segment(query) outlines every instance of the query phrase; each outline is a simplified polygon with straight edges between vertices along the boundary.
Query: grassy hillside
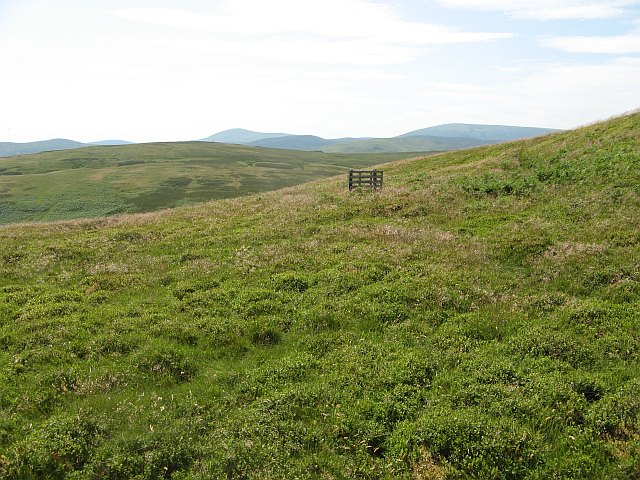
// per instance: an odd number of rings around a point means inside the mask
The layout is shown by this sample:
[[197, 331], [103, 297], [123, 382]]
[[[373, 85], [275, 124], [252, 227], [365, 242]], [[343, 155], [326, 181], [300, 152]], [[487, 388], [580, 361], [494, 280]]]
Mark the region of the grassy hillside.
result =
[[633, 479], [640, 474], [640, 114], [575, 131], [526, 141], [457, 152], [385, 166], [386, 189], [377, 193], [346, 193], [342, 177], [268, 193], [154, 213], [75, 222], [0, 227], [0, 478], [190, 478], [378, 478]]
[[408, 156], [404, 153], [382, 156], [360, 155], [329, 155], [197, 142], [146, 144], [87, 148], [0, 159], [0, 224], [28, 221], [42, 221], [106, 216], [120, 213], [145, 212], [215, 199], [229, 198], [256, 192], [272, 190], [338, 174], [352, 168], [358, 168]]

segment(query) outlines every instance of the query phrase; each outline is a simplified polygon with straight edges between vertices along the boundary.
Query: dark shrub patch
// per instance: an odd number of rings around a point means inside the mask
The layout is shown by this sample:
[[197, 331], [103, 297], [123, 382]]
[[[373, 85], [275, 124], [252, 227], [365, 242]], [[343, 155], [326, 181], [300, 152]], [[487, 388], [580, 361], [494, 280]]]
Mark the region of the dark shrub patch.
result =
[[273, 283], [276, 290], [301, 293], [307, 290], [311, 284], [309, 280], [305, 275], [290, 273], [285, 273], [283, 274], [278, 274], [273, 277]]
[[141, 351], [137, 355], [137, 359], [136, 364], [141, 370], [153, 373], [162, 377], [169, 378], [177, 382], [182, 382], [190, 380], [196, 373], [197, 370], [194, 363], [181, 351], [167, 347], [154, 347]]

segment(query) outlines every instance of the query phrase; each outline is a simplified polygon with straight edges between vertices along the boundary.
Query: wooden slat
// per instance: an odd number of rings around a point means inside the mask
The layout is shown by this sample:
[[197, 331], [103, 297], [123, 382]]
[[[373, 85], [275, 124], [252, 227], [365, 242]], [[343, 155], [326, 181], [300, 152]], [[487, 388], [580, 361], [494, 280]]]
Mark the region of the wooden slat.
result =
[[349, 190], [351, 190], [355, 187], [363, 187], [372, 188], [376, 190], [382, 189], [383, 181], [383, 171], [375, 170], [370, 171], [366, 170], [350, 170], [348, 178], [348, 182]]

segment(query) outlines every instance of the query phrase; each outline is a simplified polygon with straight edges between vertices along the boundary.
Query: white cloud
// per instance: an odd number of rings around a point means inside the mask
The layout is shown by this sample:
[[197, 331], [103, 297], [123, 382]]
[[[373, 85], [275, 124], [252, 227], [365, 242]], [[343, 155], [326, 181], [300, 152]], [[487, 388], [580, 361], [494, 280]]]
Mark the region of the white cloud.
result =
[[174, 9], [124, 9], [113, 12], [126, 19], [208, 35], [204, 38], [165, 41], [163, 46], [173, 46], [213, 52], [280, 60], [289, 60], [316, 63], [357, 64], [394, 64], [407, 62], [419, 56], [433, 46], [478, 42], [509, 38], [513, 34], [497, 32], [468, 32], [437, 25], [411, 22], [401, 18], [389, 7], [363, 0], [325, 0], [321, 2], [301, 2], [297, 0], [275, 0], [268, 2], [260, 0], [236, 0], [225, 3], [223, 7], [211, 14], [204, 14]]
[[386, 45], [373, 42], [355, 41], [321, 41], [314, 39], [300, 39], [294, 42], [287, 41], [265, 40], [258, 42], [242, 42], [194, 40], [179, 40], [160, 40], [155, 43], [163, 47], [171, 47], [188, 49], [220, 55], [254, 57], [262, 59], [286, 61], [294, 60], [317, 64], [385, 65], [403, 63], [413, 59], [417, 53], [416, 49], [399, 46]]
[[612, 36], [576, 36], [556, 37], [544, 40], [543, 44], [548, 47], [555, 48], [566, 52], [579, 53], [614, 54], [620, 55], [627, 54], [635, 54], [640, 53], [640, 30], [626, 35]]
[[571, 64], [554, 64], [524, 65], [516, 77], [510, 76], [502, 82], [489, 85], [458, 83], [427, 83], [422, 86], [423, 93], [419, 101], [429, 106], [429, 113], [445, 121], [460, 121], [461, 117], [467, 122], [512, 124], [564, 128], [570, 128], [637, 108], [640, 104], [640, 87], [630, 79], [640, 78], [640, 57], [622, 57], [612, 61], [589, 65]]
[[502, 11], [513, 17], [540, 20], [596, 19], [610, 18], [623, 16], [629, 7], [640, 5], [640, 1], [636, 0], [541, 0], [534, 1], [530, 0], [438, 0], [442, 4], [452, 7], [458, 7], [490, 11]]
[[405, 43], [423, 45], [451, 44], [508, 38], [512, 34], [484, 32], [464, 32], [442, 26], [410, 22], [403, 20], [386, 7], [358, 0], [326, 0], [321, 3], [309, 4], [297, 1], [277, 0], [266, 3], [243, 0], [239, 2], [233, 2], [233, 8], [211, 15], [199, 14], [177, 9], [124, 9], [114, 12], [123, 18], [170, 27], [255, 37], [264, 35], [305, 34], [326, 37], [349, 38], [374, 38], [387, 43]]
[[[580, 56], [571, 64], [553, 63], [564, 56], [547, 49], [514, 50], [524, 43], [498, 41], [477, 46], [476, 42], [510, 37], [504, 33], [483, 33], [484, 15], [467, 31], [422, 23], [399, 14], [400, 2], [389, 0], [304, 0], [162, 1], [182, 10], [130, 9], [129, 5], [153, 5], [148, 0], [101, 2], [52, 1], [21, 2], [8, 29], [0, 32], [0, 106], [0, 141], [25, 141], [62, 136], [87, 141], [110, 137], [142, 141], [202, 138], [214, 132], [237, 126], [254, 130], [317, 134], [325, 137], [390, 135], [445, 122], [494, 123], [570, 127], [640, 106], [640, 57], [631, 45], [640, 28], [631, 14], [623, 17], [629, 33], [596, 40], [577, 37], [549, 37], [541, 39], [554, 48], [627, 52], [630, 57], [581, 66], [578, 62], [594, 59]], [[485, 0], [483, 4], [521, 14], [569, 5], [567, 1], [537, 3], [530, 8], [518, 0], [507, 2]], [[631, 2], [604, 2], [600, 14], [614, 14]], [[442, 45], [466, 44], [438, 53]]]
[[553, 99], [566, 99], [557, 105], [568, 102], [578, 102], [588, 98], [594, 106], [600, 107], [595, 100], [602, 98], [613, 98], [618, 105], [615, 111], [624, 111], [637, 106], [640, 102], [640, 88], [637, 83], [629, 80], [640, 78], [640, 58], [634, 57], [621, 57], [612, 61], [596, 64], [557, 65], [541, 72], [530, 76], [520, 84], [524, 92], [531, 95], [548, 96]]

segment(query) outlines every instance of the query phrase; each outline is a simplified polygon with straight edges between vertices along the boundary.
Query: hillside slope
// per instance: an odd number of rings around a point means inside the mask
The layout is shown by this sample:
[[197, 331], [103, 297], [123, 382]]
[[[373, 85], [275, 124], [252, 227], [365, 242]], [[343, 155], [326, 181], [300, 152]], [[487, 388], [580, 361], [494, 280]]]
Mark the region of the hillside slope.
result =
[[276, 189], [334, 175], [352, 168], [362, 168], [381, 162], [410, 156], [405, 154], [377, 155], [337, 155], [197, 142], [178, 142], [85, 148], [0, 159], [0, 224], [30, 221], [48, 221], [151, 211], [215, 199], [227, 198]]
[[88, 221], [0, 227], [0, 478], [441, 478], [639, 478], [640, 463], [640, 115], [632, 115], [572, 132], [384, 165], [386, 187], [381, 193], [347, 193], [342, 176], [288, 189], [168, 211]]

